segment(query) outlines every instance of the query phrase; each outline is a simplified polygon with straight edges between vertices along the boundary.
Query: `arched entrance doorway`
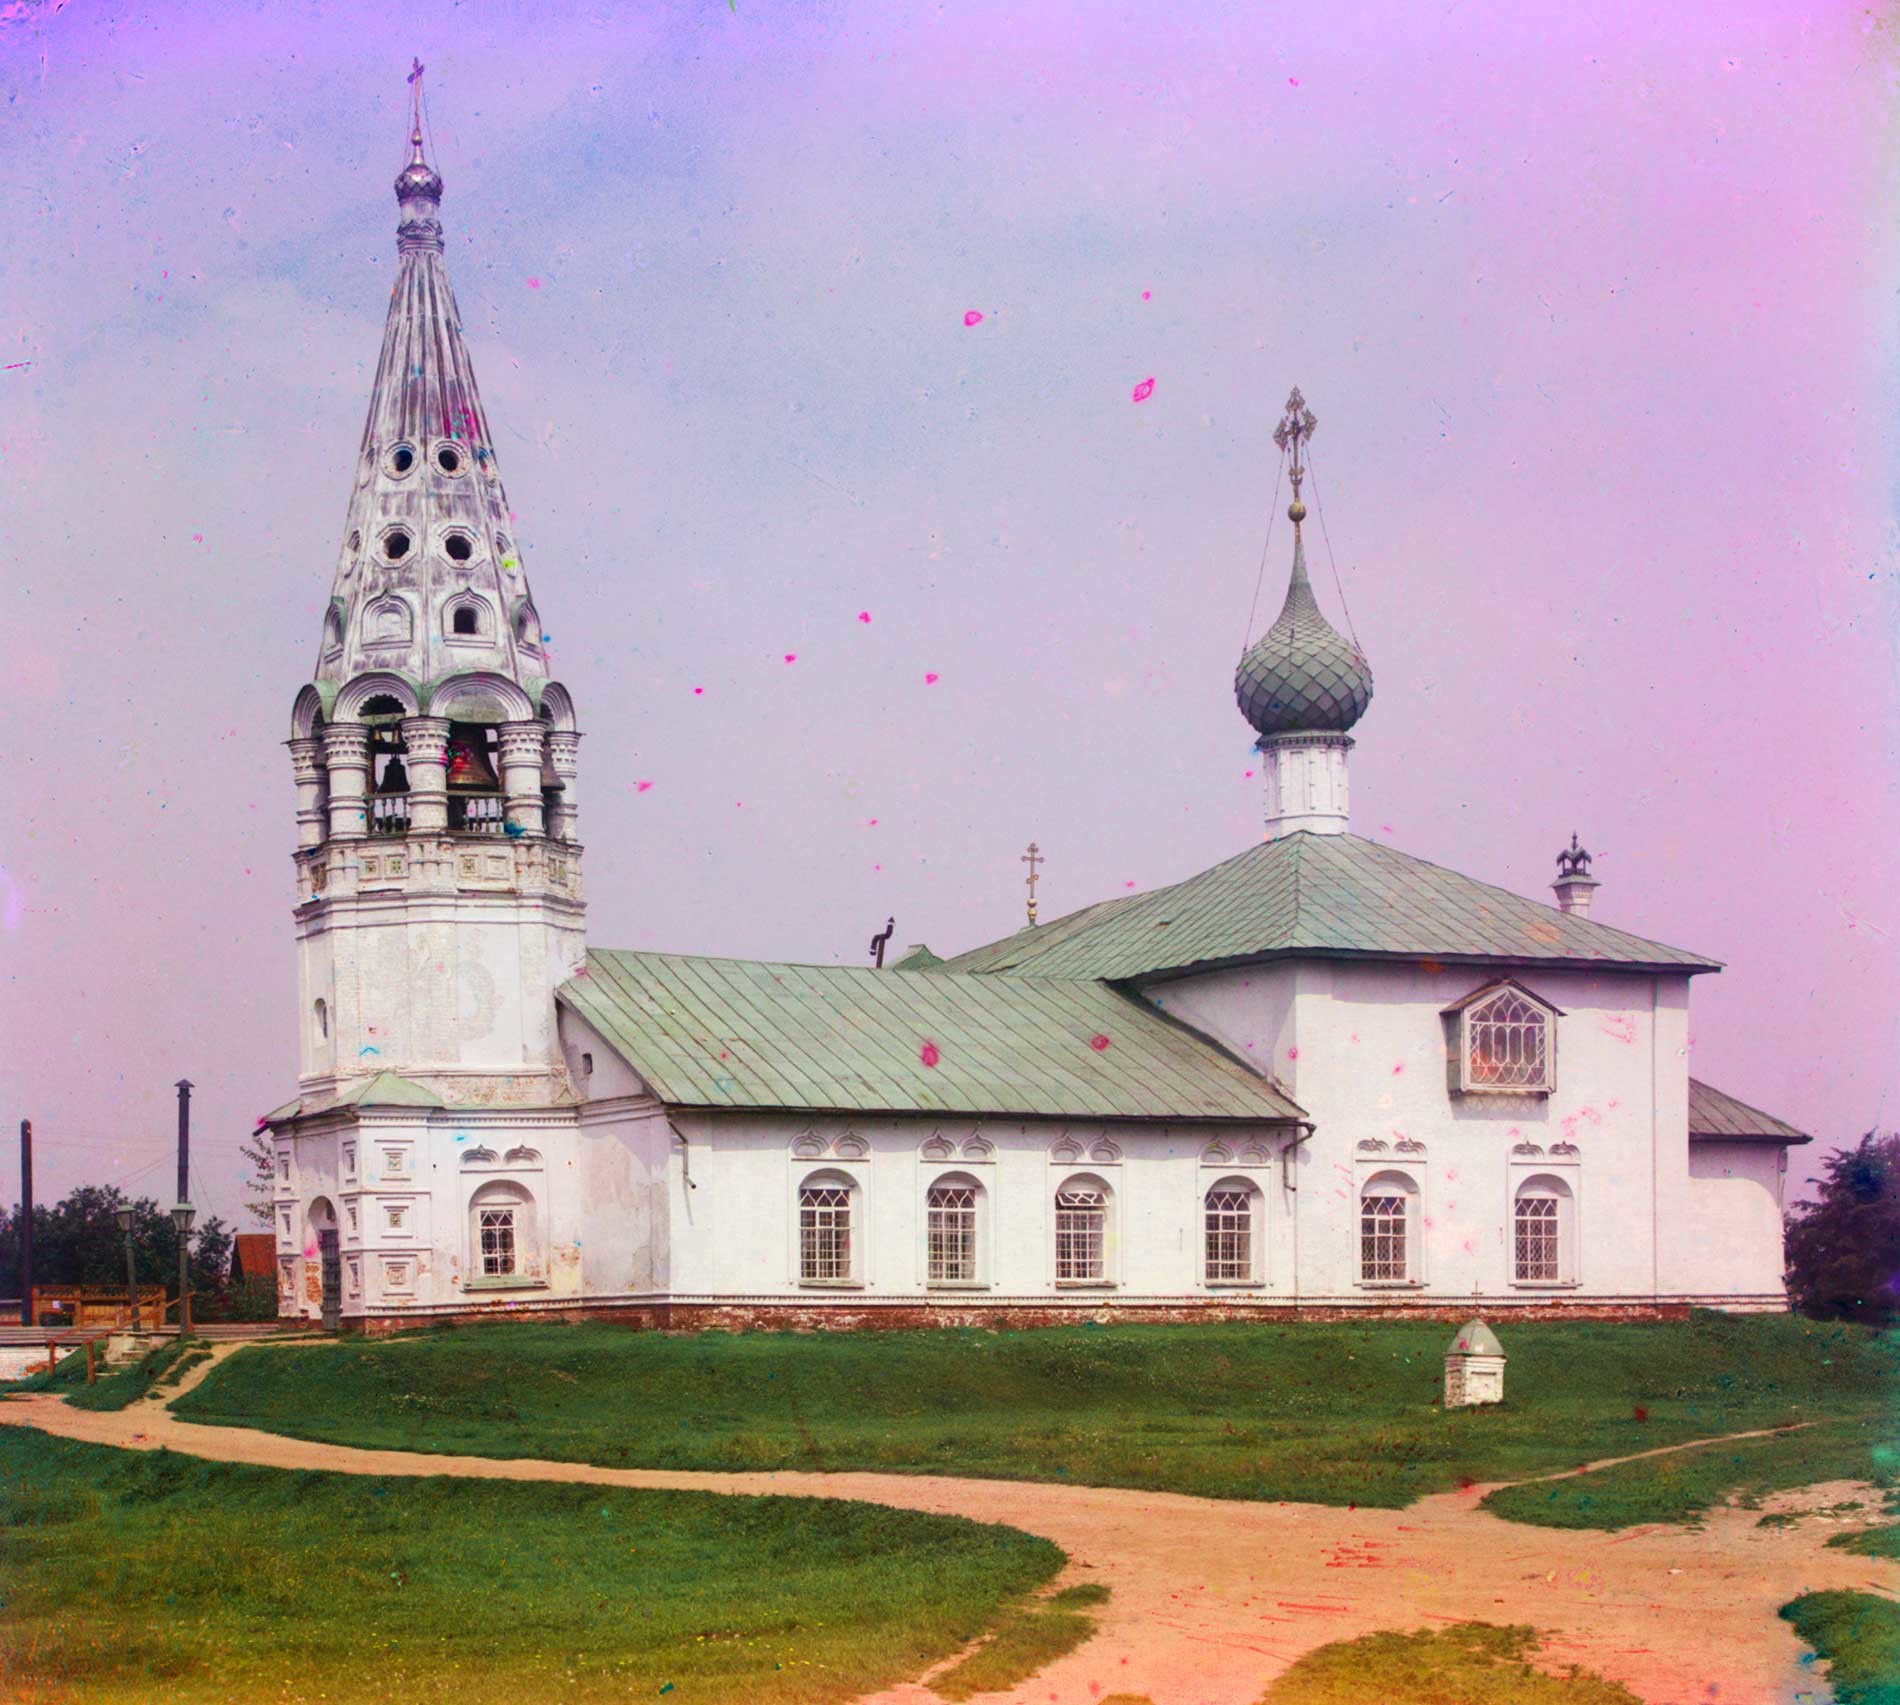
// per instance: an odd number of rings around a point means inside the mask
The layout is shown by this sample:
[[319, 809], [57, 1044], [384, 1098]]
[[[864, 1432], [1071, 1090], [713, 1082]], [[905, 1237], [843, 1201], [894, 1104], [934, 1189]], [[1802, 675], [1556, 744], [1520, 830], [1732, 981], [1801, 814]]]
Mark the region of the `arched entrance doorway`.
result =
[[340, 1326], [341, 1282], [339, 1235], [334, 1209], [328, 1198], [318, 1197], [311, 1202], [307, 1216], [318, 1254], [321, 1280], [321, 1324], [327, 1330], [335, 1330]]

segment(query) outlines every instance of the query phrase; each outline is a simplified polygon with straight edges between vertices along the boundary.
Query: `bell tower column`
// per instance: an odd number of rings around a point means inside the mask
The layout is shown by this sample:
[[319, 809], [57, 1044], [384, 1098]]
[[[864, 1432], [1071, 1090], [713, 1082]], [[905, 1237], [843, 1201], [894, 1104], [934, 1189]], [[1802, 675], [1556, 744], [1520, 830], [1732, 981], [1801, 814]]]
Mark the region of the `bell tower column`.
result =
[[548, 832], [551, 837], [568, 842], [577, 840], [577, 803], [575, 795], [578, 766], [578, 747], [581, 736], [578, 732], [554, 730], [547, 735], [551, 767], [560, 785], [554, 800]]
[[297, 792], [296, 820], [299, 848], [309, 848], [320, 845], [325, 838], [326, 818], [326, 774], [323, 762], [323, 742], [319, 737], [293, 738], [289, 743]]
[[402, 723], [403, 743], [408, 756], [412, 833], [445, 832], [448, 822], [446, 755], [450, 724], [447, 718], [405, 717]]
[[359, 724], [332, 724], [323, 730], [323, 745], [329, 777], [329, 838], [335, 840], [360, 840], [368, 837], [369, 728]]
[[530, 835], [544, 834], [544, 809], [541, 783], [546, 725], [538, 719], [500, 723], [498, 732], [507, 825]]

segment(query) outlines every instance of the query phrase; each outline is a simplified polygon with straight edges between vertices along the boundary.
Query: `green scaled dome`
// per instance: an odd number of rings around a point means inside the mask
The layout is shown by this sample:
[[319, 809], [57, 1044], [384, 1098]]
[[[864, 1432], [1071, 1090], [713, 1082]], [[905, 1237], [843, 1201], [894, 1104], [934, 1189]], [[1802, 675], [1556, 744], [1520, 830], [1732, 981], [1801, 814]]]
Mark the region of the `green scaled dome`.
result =
[[1370, 704], [1373, 685], [1369, 664], [1360, 649], [1337, 631], [1321, 613], [1308, 580], [1301, 539], [1296, 526], [1293, 570], [1284, 606], [1273, 626], [1240, 660], [1235, 679], [1236, 700], [1243, 715], [1261, 737], [1296, 732], [1343, 732], [1355, 726]]

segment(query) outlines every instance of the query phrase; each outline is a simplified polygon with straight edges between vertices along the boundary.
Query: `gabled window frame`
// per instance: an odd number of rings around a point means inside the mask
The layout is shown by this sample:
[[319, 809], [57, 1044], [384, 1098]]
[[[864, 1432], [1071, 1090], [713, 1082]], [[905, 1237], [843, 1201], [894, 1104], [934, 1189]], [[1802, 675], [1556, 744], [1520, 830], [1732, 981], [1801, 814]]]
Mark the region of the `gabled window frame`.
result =
[[[1558, 1020], [1565, 1016], [1562, 1009], [1513, 978], [1501, 978], [1480, 986], [1440, 1012], [1446, 1028], [1448, 1088], [1452, 1095], [1544, 1097], [1554, 1094], [1557, 1084]], [[1473, 1072], [1473, 1063], [1478, 1027], [1487, 1023], [1486, 1010], [1494, 1003], [1513, 997], [1531, 1010], [1542, 1023], [1541, 1070], [1536, 1078], [1502, 1083]]]

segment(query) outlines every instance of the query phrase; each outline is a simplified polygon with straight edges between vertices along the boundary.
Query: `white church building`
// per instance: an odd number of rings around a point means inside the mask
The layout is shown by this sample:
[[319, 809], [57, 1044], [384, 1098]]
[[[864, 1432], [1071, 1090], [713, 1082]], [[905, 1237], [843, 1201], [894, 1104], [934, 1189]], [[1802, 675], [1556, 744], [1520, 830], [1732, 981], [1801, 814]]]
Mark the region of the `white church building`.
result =
[[1366, 659], [1320, 613], [1303, 562], [1302, 450], [1316, 423], [1296, 391], [1276, 437], [1294, 476], [1292, 576], [1280, 618], [1240, 662], [1236, 688], [1267, 777], [1264, 839], [1176, 886], [1118, 897], [944, 961], [920, 949], [886, 969], [768, 963], [589, 947], [586, 936], [576, 703], [553, 678], [444, 262], [438, 178], [417, 131], [397, 185], [399, 262], [314, 675], [295, 697], [290, 744], [297, 794], [298, 1093], [266, 1118], [273, 1146], [281, 1310], [378, 1331], [444, 1317], [591, 1311], [658, 1324], [854, 1325], [1427, 1312], [1647, 1314], [1686, 1307], [1783, 1308], [1782, 1204], [1787, 1147], [1809, 1138], [1687, 1075], [1689, 989], [1718, 963], [1593, 921], [1588, 856], [1572, 841], [1547, 905], [1350, 834], [1346, 761], [1373, 687]]

